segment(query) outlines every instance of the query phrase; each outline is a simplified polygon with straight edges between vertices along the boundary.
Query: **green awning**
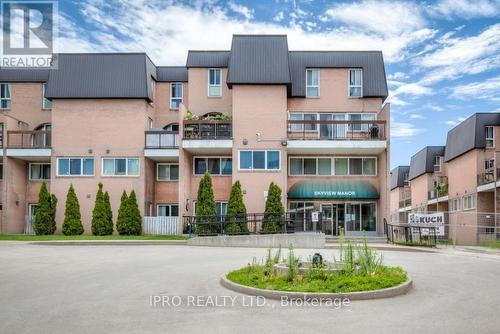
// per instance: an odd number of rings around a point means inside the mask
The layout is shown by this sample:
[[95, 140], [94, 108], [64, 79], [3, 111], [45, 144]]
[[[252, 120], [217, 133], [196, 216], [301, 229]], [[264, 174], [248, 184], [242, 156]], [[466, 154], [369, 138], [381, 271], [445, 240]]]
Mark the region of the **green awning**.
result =
[[316, 181], [308, 180], [306, 181], [300, 181], [294, 184], [290, 189], [288, 193], [288, 199], [379, 199], [379, 194], [375, 187], [367, 181], [355, 180], [326, 180]]

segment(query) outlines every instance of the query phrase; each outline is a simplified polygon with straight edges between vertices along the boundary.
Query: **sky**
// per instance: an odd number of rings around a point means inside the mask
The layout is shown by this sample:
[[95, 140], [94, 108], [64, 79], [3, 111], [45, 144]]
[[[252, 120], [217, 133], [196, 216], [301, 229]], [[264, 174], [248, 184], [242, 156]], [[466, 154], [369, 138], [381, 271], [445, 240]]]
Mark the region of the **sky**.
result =
[[387, 102], [391, 102], [391, 167], [408, 164], [412, 155], [427, 145], [445, 145], [447, 131], [475, 112], [500, 112], [500, 0], [377, 1], [373, 0], [357, 1], [268, 0], [252, 1], [234, 0], [226, 1], [86, 0], [77, 1], [61, 0], [59, 4], [59, 35], [56, 42], [56, 52], [99, 52], [132, 51], [147, 52], [156, 65], [185, 65], [187, 51], [191, 49], [226, 50], [230, 48], [232, 34], [288, 34], [289, 50], [383, 50], [389, 89]]

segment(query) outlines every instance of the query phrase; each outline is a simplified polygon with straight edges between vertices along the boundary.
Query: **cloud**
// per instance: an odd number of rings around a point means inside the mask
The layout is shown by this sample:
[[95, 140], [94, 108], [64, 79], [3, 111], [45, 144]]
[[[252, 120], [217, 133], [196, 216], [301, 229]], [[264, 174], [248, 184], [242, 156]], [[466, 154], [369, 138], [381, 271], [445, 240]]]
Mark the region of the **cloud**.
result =
[[494, 24], [475, 36], [459, 38], [445, 38], [440, 42], [441, 46], [434, 51], [423, 56], [415, 61], [417, 66], [429, 71], [423, 78], [420, 83], [430, 85], [446, 79], [455, 79], [466, 74], [475, 74], [494, 69], [500, 67], [500, 24]]
[[394, 80], [394, 81], [398, 80], [407, 79], [408, 78], [408, 74], [401, 72], [395, 72], [387, 75], [387, 79], [390, 80]]
[[455, 126], [462, 122], [467, 118], [464, 117], [458, 117], [457, 119], [445, 121], [444, 123], [450, 126]]
[[491, 1], [489, 0], [475, 0], [471, 1], [465, 0], [441, 0], [435, 6], [430, 6], [428, 11], [430, 15], [444, 17], [447, 19], [451, 19], [455, 17], [471, 19], [471, 18], [482, 17], [494, 17], [500, 15], [500, 1], [496, 0]]
[[273, 20], [276, 22], [281, 22], [284, 18], [284, 13], [285, 12], [281, 11], [279, 12], [274, 16]]
[[468, 84], [456, 86], [452, 88], [452, 97], [454, 97], [462, 100], [479, 99], [485, 99], [495, 101], [500, 101], [500, 76], [499, 76], [479, 82], [473, 82]]
[[411, 137], [416, 135], [425, 131], [425, 129], [417, 128], [416, 128], [414, 124], [410, 123], [400, 122], [391, 121], [391, 136], [394, 137]]
[[410, 119], [425, 119], [425, 117], [423, 115], [419, 114], [410, 114]]
[[395, 96], [403, 94], [416, 96], [427, 95], [431, 95], [432, 93], [432, 89], [428, 87], [421, 85], [417, 83], [410, 83], [406, 84], [403, 84], [398, 87], [394, 92]]
[[[364, 31], [354, 30], [349, 27], [342, 26], [323, 31], [311, 31], [298, 25], [286, 26], [273, 22], [250, 21], [246, 17], [230, 16], [227, 9], [216, 5], [203, 3], [193, 6], [183, 4], [141, 0], [130, 2], [108, 2], [100, 0], [84, 0], [76, 3], [86, 24], [68, 25], [67, 29], [61, 30], [56, 49], [59, 52], [86, 52], [90, 50], [104, 52], [146, 51], [157, 65], [180, 65], [185, 64], [188, 49], [230, 49], [232, 34], [287, 34], [290, 50], [383, 50], [386, 63], [394, 62], [404, 58], [407, 49], [416, 43], [421, 43], [435, 34], [434, 30], [424, 28], [416, 31], [409, 31], [401, 35], [380, 35]], [[179, 24], [179, 17], [185, 18], [184, 24]], [[296, 15], [303, 14], [296, 9]]]
[[381, 1], [365, 0], [365, 1], [349, 3], [338, 3], [332, 6], [325, 12], [324, 17], [346, 24], [352, 27], [357, 27], [365, 31], [369, 31], [388, 36], [399, 35], [403, 33], [410, 32], [421, 29], [425, 26], [426, 21], [423, 16], [420, 9], [416, 4], [408, 2]]
[[401, 99], [398, 96], [390, 95], [389, 96], [386, 101], [392, 105], [402, 106], [406, 106], [410, 104], [410, 103]]
[[234, 2], [231, 1], [227, 4], [232, 11], [241, 15], [247, 19], [248, 20], [253, 19], [254, 10], [239, 4], [234, 3]]

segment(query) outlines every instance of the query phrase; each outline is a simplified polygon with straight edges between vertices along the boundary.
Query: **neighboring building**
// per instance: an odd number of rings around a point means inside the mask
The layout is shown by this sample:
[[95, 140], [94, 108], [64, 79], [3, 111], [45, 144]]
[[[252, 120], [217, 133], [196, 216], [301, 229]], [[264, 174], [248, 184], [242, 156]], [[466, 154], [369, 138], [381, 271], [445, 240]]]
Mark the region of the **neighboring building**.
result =
[[397, 199], [408, 191], [401, 183], [401, 173], [405, 173], [405, 167], [400, 167], [393, 169], [391, 177], [391, 221], [397, 223], [406, 223], [406, 212], [445, 212], [446, 233], [449, 238], [463, 244], [469, 244], [496, 239], [498, 234], [500, 203], [500, 170], [496, 164], [498, 148], [500, 144], [496, 142], [500, 135], [500, 113], [475, 113], [448, 132], [446, 146], [428, 146], [412, 156], [409, 171], [411, 206], [402, 207]]
[[393, 223], [405, 223], [406, 216], [405, 213], [411, 210], [411, 193], [409, 177], [410, 166], [399, 166], [390, 171], [390, 221]]
[[199, 181], [205, 171], [211, 172], [218, 213], [225, 215], [231, 184], [237, 180], [241, 182], [248, 213], [263, 213], [268, 185], [273, 181], [283, 189], [283, 202], [287, 211], [294, 213], [296, 231], [312, 230], [311, 211], [321, 211], [326, 233], [336, 235], [341, 227], [348, 233], [383, 233], [383, 222], [389, 214], [389, 105], [385, 103], [387, 88], [382, 52], [289, 51], [285, 35], [234, 35], [230, 51], [189, 51], [185, 67], [157, 67], [144, 53], [110, 54], [60, 54], [57, 71], [0, 69], [2, 119], [5, 142], [3, 146], [4, 178], [2, 196], [4, 233], [22, 233], [25, 219], [34, 213], [41, 180], [45, 180], [59, 199], [57, 217], [59, 232], [62, 223], [67, 189], [73, 183], [79, 198], [85, 231], [90, 234], [90, 222], [98, 181], [109, 191], [115, 218], [122, 190], [135, 189], [142, 215], [182, 216], [193, 215]]

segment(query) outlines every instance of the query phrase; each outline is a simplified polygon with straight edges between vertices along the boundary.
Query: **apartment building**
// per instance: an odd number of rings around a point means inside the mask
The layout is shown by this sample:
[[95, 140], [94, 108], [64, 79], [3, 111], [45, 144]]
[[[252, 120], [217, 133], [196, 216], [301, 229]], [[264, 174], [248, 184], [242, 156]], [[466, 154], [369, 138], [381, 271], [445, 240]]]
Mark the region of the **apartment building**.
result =
[[406, 218], [405, 212], [411, 211], [411, 191], [409, 177], [410, 166], [399, 166], [390, 171], [390, 221], [394, 223], [404, 223]]
[[26, 218], [34, 214], [41, 180], [46, 181], [59, 200], [57, 211], [58, 232], [62, 224], [66, 192], [71, 183], [75, 187], [80, 203], [85, 232], [90, 234], [90, 222], [98, 181], [109, 191], [115, 218], [122, 190], [135, 190], [142, 214], [179, 217], [194, 215], [198, 185], [202, 175], [207, 171], [211, 174], [218, 213], [224, 215], [232, 183], [239, 180], [242, 185], [247, 212], [263, 213], [269, 184], [274, 181], [283, 191], [283, 203], [288, 212], [295, 213], [295, 231], [310, 231], [312, 211], [321, 213], [325, 233], [336, 235], [341, 227], [348, 233], [383, 233], [383, 221], [389, 213], [389, 105], [383, 103], [388, 95], [382, 52], [289, 51], [286, 35], [234, 35], [230, 51], [189, 51], [185, 67], [156, 66], [144, 53], [84, 54], [59, 54], [58, 70], [0, 70], [3, 140], [2, 229], [3, 233], [22, 233]]
[[[475, 113], [449, 131], [447, 135], [446, 146], [428, 146], [412, 156], [408, 175], [410, 192], [409, 201], [405, 206], [398, 205], [396, 198], [405, 191], [401, 182], [397, 182], [404, 170], [399, 167], [392, 170], [391, 197], [391, 221], [405, 223], [406, 212], [445, 212], [445, 223], [449, 226], [446, 230], [448, 237], [460, 243], [471, 244], [496, 238], [496, 228], [499, 224], [498, 214], [500, 209], [498, 192], [499, 182], [499, 170], [496, 166], [498, 144], [496, 143], [500, 129], [500, 113]], [[399, 220], [396, 213], [400, 213]]]

